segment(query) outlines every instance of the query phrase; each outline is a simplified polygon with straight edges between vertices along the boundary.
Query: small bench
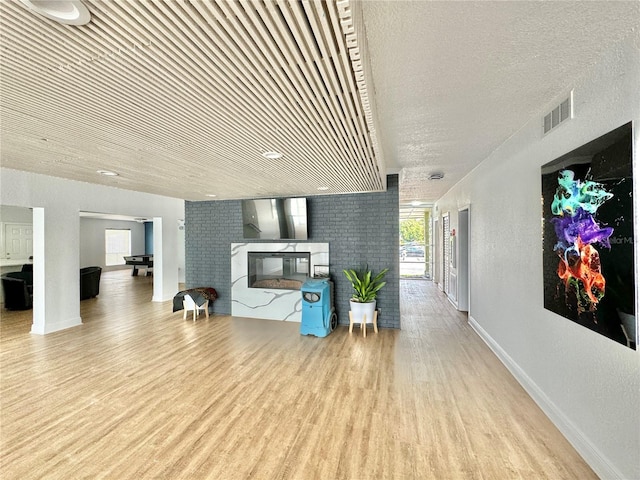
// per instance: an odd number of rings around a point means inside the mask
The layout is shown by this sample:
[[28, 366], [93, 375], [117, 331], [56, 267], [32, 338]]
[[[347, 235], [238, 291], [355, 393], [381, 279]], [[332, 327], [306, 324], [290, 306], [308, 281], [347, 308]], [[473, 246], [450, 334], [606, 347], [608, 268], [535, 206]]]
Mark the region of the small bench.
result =
[[218, 297], [216, 290], [210, 287], [197, 287], [178, 292], [173, 299], [173, 312], [174, 312], [184, 309], [185, 311], [183, 317], [186, 320], [187, 310], [193, 310], [194, 314], [194, 322], [196, 318], [198, 310], [204, 310], [208, 319], [209, 313], [209, 308]]

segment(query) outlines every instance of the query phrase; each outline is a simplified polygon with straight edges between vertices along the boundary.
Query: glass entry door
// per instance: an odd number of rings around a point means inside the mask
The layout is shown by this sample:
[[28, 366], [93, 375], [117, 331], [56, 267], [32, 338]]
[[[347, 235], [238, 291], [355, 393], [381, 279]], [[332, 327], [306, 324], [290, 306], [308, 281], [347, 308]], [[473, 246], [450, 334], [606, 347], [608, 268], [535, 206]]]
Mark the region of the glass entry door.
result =
[[400, 273], [401, 278], [432, 278], [432, 246], [431, 207], [419, 205], [400, 206], [400, 214], [399, 251]]

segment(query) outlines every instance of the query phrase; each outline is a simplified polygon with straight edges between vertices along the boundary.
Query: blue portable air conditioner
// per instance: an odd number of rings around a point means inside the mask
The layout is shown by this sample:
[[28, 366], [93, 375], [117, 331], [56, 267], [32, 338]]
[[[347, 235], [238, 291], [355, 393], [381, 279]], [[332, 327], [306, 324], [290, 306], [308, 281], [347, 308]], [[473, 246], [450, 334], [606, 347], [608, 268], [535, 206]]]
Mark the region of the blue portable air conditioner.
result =
[[301, 286], [302, 300], [302, 317], [300, 331], [301, 335], [313, 335], [319, 337], [325, 337], [333, 331], [337, 325], [337, 316], [333, 304], [333, 282], [326, 278], [318, 279], [310, 278]]

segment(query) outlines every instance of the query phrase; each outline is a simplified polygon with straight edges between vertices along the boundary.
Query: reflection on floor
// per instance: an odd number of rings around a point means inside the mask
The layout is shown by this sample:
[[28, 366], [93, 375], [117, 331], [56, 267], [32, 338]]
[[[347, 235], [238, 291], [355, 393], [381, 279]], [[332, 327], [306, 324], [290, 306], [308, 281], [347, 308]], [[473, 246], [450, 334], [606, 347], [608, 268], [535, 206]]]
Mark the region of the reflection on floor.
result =
[[432, 283], [425, 281], [401, 281], [402, 330], [383, 329], [364, 338], [341, 327], [325, 338], [300, 336], [298, 324], [215, 315], [193, 322], [172, 311], [171, 302], [151, 302], [151, 286], [146, 277], [131, 277], [129, 273], [106, 272], [99, 297], [81, 303], [83, 325], [45, 336], [29, 335], [25, 314], [2, 312], [0, 347], [1, 401], [0, 474], [1, 478], [252, 479], [414, 479], [597, 478], [523, 390]]

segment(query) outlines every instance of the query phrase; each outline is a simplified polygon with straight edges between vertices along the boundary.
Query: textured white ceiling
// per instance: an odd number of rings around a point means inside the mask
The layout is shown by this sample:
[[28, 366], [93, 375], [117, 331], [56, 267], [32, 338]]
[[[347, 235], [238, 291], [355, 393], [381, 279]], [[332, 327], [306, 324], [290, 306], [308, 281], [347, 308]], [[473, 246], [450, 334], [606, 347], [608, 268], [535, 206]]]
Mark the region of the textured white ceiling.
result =
[[[365, 1], [363, 9], [375, 89], [381, 140], [387, 166], [402, 171], [400, 188], [401, 201], [437, 199], [534, 116], [542, 116], [543, 109], [570, 91], [574, 82], [609, 49], [633, 32], [637, 35], [640, 24], [640, 2], [529, 1]], [[428, 180], [429, 172], [444, 172], [445, 178], [437, 182]]]
[[[345, 1], [86, 0], [93, 20], [84, 27], [61, 26], [30, 12], [18, 0], [0, 0], [0, 153], [2, 166], [192, 200], [207, 200], [206, 194], [216, 194], [218, 199], [286, 195], [314, 195], [322, 185], [331, 193], [384, 190], [384, 171], [400, 172], [400, 201], [436, 200], [519, 128], [570, 89], [604, 53], [628, 35], [638, 35], [640, 2], [526, 1]], [[263, 159], [261, 152], [274, 149], [286, 155], [277, 161]], [[120, 177], [97, 176], [97, 169], [118, 170]], [[428, 181], [428, 175], [438, 170], [446, 175], [440, 182]]]

